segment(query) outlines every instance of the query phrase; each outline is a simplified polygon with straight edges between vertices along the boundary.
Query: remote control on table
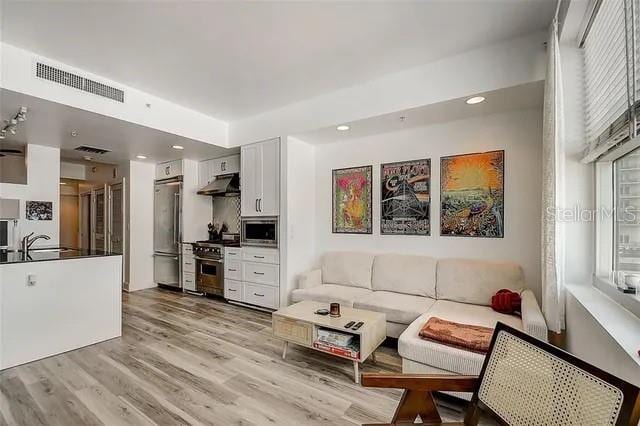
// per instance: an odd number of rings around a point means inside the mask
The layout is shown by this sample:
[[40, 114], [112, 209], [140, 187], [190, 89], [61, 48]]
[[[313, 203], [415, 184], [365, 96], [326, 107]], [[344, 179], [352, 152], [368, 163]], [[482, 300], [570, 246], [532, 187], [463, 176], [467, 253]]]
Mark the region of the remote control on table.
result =
[[347, 328], [353, 327], [352, 326], [356, 323], [353, 321], [351, 321], [347, 323], [344, 327]]
[[352, 330], [357, 330], [365, 323], [361, 322], [358, 322], [354, 327], [353, 325]]

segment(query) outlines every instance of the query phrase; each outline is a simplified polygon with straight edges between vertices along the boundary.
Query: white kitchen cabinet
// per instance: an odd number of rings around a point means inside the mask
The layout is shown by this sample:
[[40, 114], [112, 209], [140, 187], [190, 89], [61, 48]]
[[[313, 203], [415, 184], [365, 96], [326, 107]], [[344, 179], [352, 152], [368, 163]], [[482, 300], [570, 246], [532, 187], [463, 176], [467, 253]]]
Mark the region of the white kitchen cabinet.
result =
[[156, 179], [166, 179], [178, 176], [183, 175], [183, 164], [181, 159], [173, 161], [162, 163], [156, 165]]
[[279, 305], [279, 258], [277, 249], [252, 247], [234, 248], [226, 247], [225, 252], [225, 298], [231, 301], [263, 308], [277, 309]]
[[241, 150], [241, 181], [242, 191], [241, 214], [245, 216], [277, 216], [279, 212], [279, 190], [280, 176], [279, 153], [279, 138], [267, 141], [243, 146]]
[[203, 187], [213, 181], [216, 176], [235, 173], [240, 173], [240, 155], [235, 155], [212, 159], [199, 162], [199, 184]]
[[212, 175], [210, 172], [211, 168], [211, 160], [207, 160], [198, 162], [198, 182], [200, 189], [210, 183]]

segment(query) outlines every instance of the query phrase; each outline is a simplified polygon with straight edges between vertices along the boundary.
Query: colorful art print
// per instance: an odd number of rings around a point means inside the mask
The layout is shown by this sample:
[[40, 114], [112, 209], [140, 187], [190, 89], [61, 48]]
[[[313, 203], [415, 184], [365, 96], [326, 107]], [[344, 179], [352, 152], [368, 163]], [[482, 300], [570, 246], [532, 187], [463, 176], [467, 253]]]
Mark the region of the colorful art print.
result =
[[53, 213], [52, 202], [44, 201], [26, 201], [26, 220], [52, 220]]
[[454, 236], [504, 238], [504, 150], [487, 152], [452, 156], [441, 158], [441, 209], [440, 216], [441, 236]]
[[430, 158], [418, 160], [381, 164], [380, 174], [381, 182], [381, 217], [380, 230], [381, 234], [396, 235], [430, 235], [430, 183], [431, 175]]
[[368, 234], [372, 234], [372, 166], [357, 167], [333, 170], [332, 175], [333, 180], [332, 225], [333, 233], [347, 233]]

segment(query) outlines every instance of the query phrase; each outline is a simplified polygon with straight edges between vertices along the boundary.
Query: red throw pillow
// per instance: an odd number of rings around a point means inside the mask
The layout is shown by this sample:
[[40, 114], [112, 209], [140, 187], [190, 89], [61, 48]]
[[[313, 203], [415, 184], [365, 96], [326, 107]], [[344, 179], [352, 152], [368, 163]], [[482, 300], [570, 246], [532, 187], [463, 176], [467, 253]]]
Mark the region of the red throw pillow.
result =
[[491, 299], [491, 305], [492, 309], [500, 313], [507, 314], [519, 314], [521, 311], [521, 298], [519, 294], [511, 291], [507, 289], [500, 289]]

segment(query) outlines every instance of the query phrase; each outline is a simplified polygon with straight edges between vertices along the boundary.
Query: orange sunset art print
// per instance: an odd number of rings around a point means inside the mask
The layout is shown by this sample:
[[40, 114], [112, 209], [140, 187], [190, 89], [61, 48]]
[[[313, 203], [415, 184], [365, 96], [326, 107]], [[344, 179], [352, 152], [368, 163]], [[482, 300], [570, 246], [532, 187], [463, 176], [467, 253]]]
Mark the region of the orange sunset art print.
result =
[[504, 236], [504, 151], [492, 151], [492, 152], [469, 154], [446, 157], [441, 158], [441, 235], [476, 237], [501, 238]]

